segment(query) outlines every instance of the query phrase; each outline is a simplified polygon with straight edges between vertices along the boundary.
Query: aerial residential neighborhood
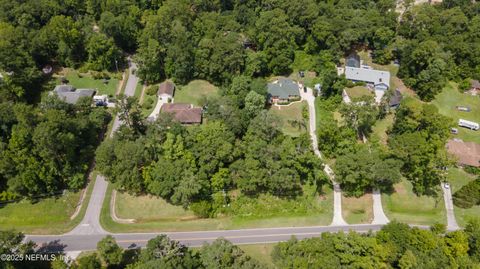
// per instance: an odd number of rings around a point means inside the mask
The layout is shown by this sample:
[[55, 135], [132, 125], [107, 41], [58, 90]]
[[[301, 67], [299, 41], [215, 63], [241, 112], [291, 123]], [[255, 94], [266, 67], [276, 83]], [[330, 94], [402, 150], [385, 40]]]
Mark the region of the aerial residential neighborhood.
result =
[[155, 1], [127, 0], [0, 0], [0, 268], [176, 268], [479, 268], [480, 257], [480, 1], [439, 0], [433, 1], [366, 1], [276, 0], [242, 1], [169, 0]]

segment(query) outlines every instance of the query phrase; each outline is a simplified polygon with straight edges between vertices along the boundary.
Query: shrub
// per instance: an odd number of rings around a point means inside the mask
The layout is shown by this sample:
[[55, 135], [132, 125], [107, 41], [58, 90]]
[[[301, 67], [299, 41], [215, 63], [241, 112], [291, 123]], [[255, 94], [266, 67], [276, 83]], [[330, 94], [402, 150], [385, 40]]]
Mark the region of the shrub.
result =
[[147, 109], [151, 109], [153, 106], [154, 100], [151, 98], [146, 98], [146, 99], [142, 106]]
[[156, 94], [158, 90], [158, 86], [156, 85], [153, 85], [149, 86], [146, 90], [146, 94], [152, 96], [156, 95]]
[[476, 180], [470, 182], [466, 185], [461, 188], [461, 189], [454, 193], [453, 197], [453, 201], [455, 205], [461, 208], [471, 208], [472, 206], [480, 204], [480, 179], [476, 179]]
[[472, 166], [465, 166], [464, 169], [464, 171], [470, 174], [476, 175], [480, 175], [480, 168]]
[[194, 212], [195, 216], [202, 218], [208, 218], [212, 216], [212, 206], [210, 202], [208, 201], [201, 201], [193, 203], [190, 205], [190, 209]]

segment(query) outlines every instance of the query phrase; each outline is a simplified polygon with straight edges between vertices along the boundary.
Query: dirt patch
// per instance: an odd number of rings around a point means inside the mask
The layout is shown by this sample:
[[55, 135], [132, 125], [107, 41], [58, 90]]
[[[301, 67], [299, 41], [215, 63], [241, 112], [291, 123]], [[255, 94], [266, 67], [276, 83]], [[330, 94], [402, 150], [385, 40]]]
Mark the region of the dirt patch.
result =
[[404, 185], [400, 183], [401, 184], [396, 184], [394, 187], [395, 192], [401, 195], [403, 195], [407, 193], [407, 190], [406, 190]]
[[415, 92], [411, 89], [406, 86], [401, 79], [395, 76], [395, 77], [392, 78], [395, 84], [401, 93], [409, 96], [413, 96], [413, 97], [417, 96]]

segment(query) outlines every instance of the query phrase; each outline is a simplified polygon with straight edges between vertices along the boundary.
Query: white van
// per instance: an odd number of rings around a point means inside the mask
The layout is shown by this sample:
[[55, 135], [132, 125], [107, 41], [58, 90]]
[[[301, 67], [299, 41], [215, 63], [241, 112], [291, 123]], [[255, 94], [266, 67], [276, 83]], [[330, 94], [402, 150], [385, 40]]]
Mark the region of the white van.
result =
[[461, 127], [470, 128], [468, 129], [474, 130], [478, 130], [480, 129], [480, 125], [478, 123], [462, 119], [459, 119], [458, 125]]

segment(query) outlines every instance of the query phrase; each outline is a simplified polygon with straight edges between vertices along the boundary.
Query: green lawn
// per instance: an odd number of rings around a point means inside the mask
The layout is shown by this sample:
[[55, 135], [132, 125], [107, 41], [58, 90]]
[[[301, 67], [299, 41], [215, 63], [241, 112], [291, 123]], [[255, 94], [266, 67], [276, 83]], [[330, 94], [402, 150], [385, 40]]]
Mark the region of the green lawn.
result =
[[271, 255], [272, 251], [276, 244], [253, 244], [249, 245], [239, 245], [240, 248], [247, 254], [253, 258], [259, 261], [265, 265], [267, 265], [267, 268], [276, 268], [273, 262]]
[[[272, 106], [269, 111], [274, 114], [279, 116], [282, 121], [282, 131], [286, 134], [292, 136], [298, 136], [307, 131], [305, 128], [308, 128], [308, 120], [303, 121], [302, 114], [302, 109], [307, 106], [306, 101], [293, 103], [287, 106]], [[304, 122], [305, 125], [300, 127], [292, 123], [296, 121]]]
[[363, 86], [357, 86], [350, 88], [346, 88], [345, 90], [350, 98], [352, 99], [355, 98], [359, 98], [365, 96], [370, 96], [374, 97], [374, 96], [373, 92], [369, 89]]
[[406, 180], [404, 180], [394, 186], [395, 190], [394, 194], [388, 194], [382, 193], [382, 202], [384, 211], [389, 219], [411, 224], [429, 225], [437, 222], [446, 224], [445, 210], [443, 197], [440, 192], [437, 198], [426, 196], [416, 196], [413, 192], [411, 183]]
[[137, 83], [135, 90], [134, 95], [138, 100], [140, 99], [143, 87], [143, 86], [141, 83]]
[[214, 96], [218, 95], [218, 88], [212, 84], [204, 80], [194, 80], [184, 86], [177, 86], [174, 95], [174, 103], [190, 103], [199, 106], [201, 100], [203, 96]]
[[[457, 89], [457, 85], [452, 82], [445, 87], [441, 93], [437, 95], [435, 99], [432, 103], [438, 108], [440, 113], [453, 119], [456, 126], [460, 118], [480, 123], [480, 97], [461, 93]], [[458, 127], [459, 131], [459, 134], [451, 136], [457, 137], [465, 141], [470, 141], [480, 143], [480, 132]], [[456, 106], [469, 106], [472, 110], [469, 112], [464, 112], [456, 110]]]
[[[4, 204], [0, 205], [0, 229], [14, 229], [25, 233], [34, 234], [59, 234], [64, 233], [72, 229], [80, 222], [84, 215], [90, 198], [94, 183], [94, 179], [88, 186], [86, 196], [84, 202], [80, 211], [76, 218], [72, 220], [70, 218], [74, 212], [81, 196], [81, 192], [69, 192], [62, 196], [55, 198], [49, 198], [43, 199], [36, 203], [32, 203], [26, 200], [15, 203]], [[92, 173], [92, 178], [95, 178], [96, 173]]]
[[392, 112], [391, 114], [387, 114], [386, 117], [376, 122], [372, 129], [372, 138], [377, 139], [384, 145], [388, 144], [387, 143], [388, 137], [387, 133], [388, 129], [392, 126], [394, 122], [395, 116]]
[[[91, 75], [87, 73], [88, 74], [80, 74], [78, 71], [70, 69], [64, 69], [63, 72], [64, 72], [63, 76], [65, 76], [69, 82], [67, 83], [77, 88], [83, 88], [96, 89], [98, 94], [106, 94], [110, 96], [115, 96], [115, 95], [119, 81], [117, 78], [111, 77], [109, 81], [105, 84], [101, 79], [93, 79]], [[60, 84], [60, 79], [59, 77], [57, 83]]]
[[[459, 190], [460, 188], [476, 178], [476, 176], [467, 173], [461, 168], [457, 168], [453, 167], [448, 169], [447, 179], [450, 183], [452, 194]], [[455, 206], [455, 214], [457, 222], [461, 226], [465, 225], [469, 219], [474, 218], [480, 218], [480, 206], [475, 206], [471, 208], [467, 209], [460, 208]]]
[[345, 221], [350, 224], [366, 223], [370, 223], [373, 219], [373, 202], [371, 194], [366, 194], [359, 198], [353, 197], [348, 197], [342, 196], [342, 214]]
[[[142, 112], [143, 117], [147, 117], [151, 114], [155, 107], [158, 101], [158, 97], [156, 95], [152, 96], [145, 94], [143, 102], [141, 106]], [[151, 105], [147, 105], [150, 101]]]
[[102, 226], [109, 231], [114, 232], [123, 232], [184, 231], [207, 230], [250, 228], [281, 227], [294, 226], [328, 225], [331, 221], [333, 207], [332, 202], [333, 198], [331, 189], [327, 189], [325, 195], [315, 200], [315, 205], [311, 205], [321, 209], [313, 209], [307, 214], [295, 214], [286, 209], [280, 214], [266, 217], [261, 215], [249, 216], [224, 216], [211, 219], [202, 219], [196, 218], [192, 212], [181, 207], [171, 205], [159, 198], [147, 197], [143, 196], [137, 197], [131, 196], [124, 194], [117, 194], [116, 209], [117, 215], [121, 218], [136, 219], [136, 222], [132, 224], [122, 224], [114, 222], [111, 218], [109, 204], [113, 187], [109, 186], [102, 210], [101, 221]]

